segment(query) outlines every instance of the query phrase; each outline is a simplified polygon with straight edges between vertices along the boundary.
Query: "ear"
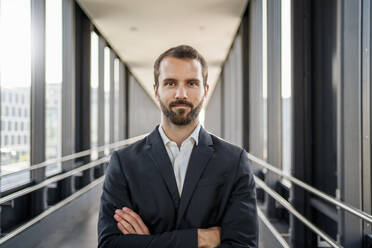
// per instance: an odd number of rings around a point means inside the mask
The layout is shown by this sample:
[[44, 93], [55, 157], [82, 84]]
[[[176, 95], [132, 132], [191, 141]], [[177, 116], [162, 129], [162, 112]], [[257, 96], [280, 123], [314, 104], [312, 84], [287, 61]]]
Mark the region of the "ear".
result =
[[153, 86], [155, 98], [158, 98], [158, 89], [155, 83], [154, 82]]
[[204, 97], [207, 97], [209, 90], [209, 84], [208, 83], [204, 86], [205, 92], [204, 93]]

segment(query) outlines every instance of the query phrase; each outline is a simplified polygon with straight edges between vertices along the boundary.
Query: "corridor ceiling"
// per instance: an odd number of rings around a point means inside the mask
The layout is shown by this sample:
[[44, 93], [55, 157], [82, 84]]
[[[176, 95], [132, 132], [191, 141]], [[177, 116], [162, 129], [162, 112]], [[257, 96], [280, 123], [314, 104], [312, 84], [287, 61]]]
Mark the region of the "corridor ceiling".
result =
[[120, 57], [129, 67], [131, 71], [150, 96], [154, 99], [153, 88], [153, 64], [158, 55], [170, 47], [182, 44], [191, 45], [201, 52], [206, 59], [209, 67], [209, 74], [210, 94], [220, 74], [222, 64], [226, 57], [235, 36], [248, 0], [76, 0], [89, 17], [99, 31], [110, 44]]

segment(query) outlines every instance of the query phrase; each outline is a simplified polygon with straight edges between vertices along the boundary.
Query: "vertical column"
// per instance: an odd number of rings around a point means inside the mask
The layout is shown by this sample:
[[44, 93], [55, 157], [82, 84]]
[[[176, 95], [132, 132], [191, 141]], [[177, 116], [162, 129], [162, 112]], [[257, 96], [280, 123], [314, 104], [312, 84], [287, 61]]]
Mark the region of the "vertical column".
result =
[[[282, 157], [281, 156], [281, 97], [281, 44], [281, 1], [273, 0], [268, 0], [267, 3], [267, 129], [267, 147], [267, 162], [280, 169]], [[265, 201], [268, 217], [275, 217], [275, 201], [271, 196], [266, 195]], [[265, 183], [274, 189], [279, 179], [279, 177], [272, 173], [268, 173], [265, 177]]]
[[233, 114], [231, 110], [231, 106], [230, 106], [232, 102], [231, 94], [231, 90], [233, 86], [234, 81], [232, 79], [232, 73], [233, 73], [231, 69], [231, 58], [232, 54], [230, 53], [227, 58], [224, 64], [223, 69], [223, 75], [224, 89], [222, 93], [223, 101], [223, 108], [224, 112], [222, 121], [223, 125], [223, 129], [224, 139], [230, 141], [228, 142], [233, 142], [231, 139], [231, 132], [234, 130], [231, 130], [230, 122]]
[[[62, 157], [68, 155], [75, 153], [75, 81], [76, 77], [75, 72], [75, 2], [72, 0], [64, 0], [62, 3], [62, 64], [63, 67], [62, 72], [62, 137]], [[59, 180], [60, 195], [62, 199], [70, 195], [75, 191], [74, 179], [73, 177], [69, 177], [60, 181]], [[62, 171], [67, 171], [73, 169], [75, 164], [73, 160], [71, 161], [62, 162]]]
[[[105, 100], [104, 83], [104, 51], [106, 44], [104, 39], [99, 35], [98, 56], [98, 112], [98, 147], [104, 146], [105, 142], [105, 128], [109, 128], [110, 127], [105, 127], [105, 103], [104, 98]], [[97, 178], [103, 175], [104, 171], [104, 166], [102, 165], [98, 165], [100, 166], [95, 167], [95, 178]], [[98, 153], [99, 159], [100, 158], [105, 155], [103, 151]]]
[[236, 78], [235, 97], [233, 97], [235, 100], [235, 108], [236, 114], [235, 125], [234, 127], [236, 131], [235, 132], [235, 138], [236, 144], [240, 145], [238, 146], [243, 146], [243, 95], [243, 72], [242, 57], [243, 53], [242, 46], [242, 35], [239, 29], [239, 32], [236, 38], [234, 46], [235, 60], [235, 68]]
[[126, 137], [127, 124], [126, 111], [127, 113], [126, 105], [126, 101], [127, 97], [126, 94], [126, 87], [127, 83], [126, 78], [126, 71], [125, 67], [121, 61], [119, 61], [119, 112], [119, 119], [118, 123], [119, 127], [119, 140], [124, 140], [127, 136]]
[[[91, 77], [90, 73], [91, 59], [91, 24], [88, 18], [77, 4], [75, 2], [75, 34], [76, 44], [75, 42], [76, 62], [75, 64], [76, 68], [75, 100], [76, 104], [75, 119], [75, 125], [76, 129], [75, 134], [75, 146], [76, 152], [78, 152], [90, 149], [91, 145], [91, 133], [90, 114], [91, 110], [90, 89], [90, 83]], [[84, 170], [80, 177], [76, 177], [76, 186], [80, 188], [90, 183], [93, 179], [93, 169]], [[90, 161], [90, 155], [77, 159], [76, 163], [81, 165]]]
[[[311, 172], [311, 102], [310, 98], [311, 94], [310, 61], [310, 0], [297, 0], [292, 2], [291, 10], [292, 16], [292, 58], [293, 64], [292, 71], [292, 97], [293, 103], [292, 116], [293, 138], [292, 163], [291, 174], [295, 177], [308, 183]], [[291, 214], [290, 219], [291, 243], [293, 247], [311, 247], [312, 236], [306, 227]], [[292, 185], [290, 196], [290, 201], [298, 211], [306, 216], [309, 216], [309, 201], [307, 192], [296, 185]]]
[[[31, 159], [30, 161], [32, 165], [43, 162], [45, 159], [45, 0], [35, 0], [31, 2], [31, 83]], [[46, 188], [43, 188], [31, 193], [31, 215], [36, 216], [46, 209]], [[45, 168], [35, 170], [31, 171], [31, 178], [35, 183], [39, 183], [45, 179]]]
[[248, 103], [250, 119], [249, 120], [249, 152], [258, 157], [263, 158], [263, 101], [262, 92], [263, 92], [262, 63], [262, 1], [251, 1], [250, 3], [248, 18], [249, 16], [249, 39], [248, 43], [249, 55], [249, 89], [247, 89], [249, 96], [249, 105]]
[[125, 136], [126, 138], [130, 138], [129, 133], [130, 117], [129, 119], [130, 113], [129, 104], [130, 100], [129, 98], [130, 84], [129, 80], [130, 78], [130, 74], [129, 70], [125, 65], [124, 70], [125, 68], [124, 74], [125, 72], [125, 79], [124, 77], [125, 83], [125, 88], [124, 86], [125, 92], [125, 121], [126, 125], [125, 130]]
[[[361, 31], [362, 27], [361, 22], [361, 0], [359, 1], [342, 1], [342, 35], [341, 39], [342, 45], [342, 54], [341, 65], [342, 79], [340, 91], [339, 108], [338, 118], [340, 135], [338, 135], [338, 162], [341, 169], [339, 173], [339, 188], [341, 192], [341, 199], [347, 203], [361, 210], [362, 194], [361, 190], [362, 184], [362, 143], [361, 130], [362, 124], [361, 107], [361, 87], [362, 83], [361, 70], [361, 59]], [[341, 242], [346, 247], [362, 247], [362, 221], [358, 218], [348, 213], [341, 211]]]
[[[372, 214], [372, 208], [371, 191], [372, 187], [371, 182], [372, 173], [371, 162], [371, 156], [372, 149], [371, 136], [372, 132], [371, 117], [372, 112], [371, 107], [371, 96], [372, 92], [371, 81], [371, 70], [372, 66], [371, 59], [371, 39], [372, 41], [371, 23], [372, 3], [368, 0], [363, 0], [362, 7], [363, 12], [362, 15], [362, 28], [363, 26], [362, 35], [362, 111], [363, 121], [362, 125], [363, 149], [363, 169], [362, 173], [363, 177], [363, 211]], [[364, 234], [370, 234], [372, 230], [371, 225], [364, 224]]]
[[242, 101], [243, 107], [242, 106], [243, 124], [242, 131], [243, 133], [242, 138], [243, 138], [242, 142], [244, 147], [246, 151], [250, 151], [249, 141], [250, 139], [250, 97], [250, 75], [249, 71], [250, 45], [250, 31], [249, 26], [250, 26], [249, 22], [250, 18], [250, 7], [251, 9], [250, 2], [242, 18], [241, 27], [240, 29], [242, 40], [241, 44], [242, 48], [242, 89], [243, 97]]
[[115, 100], [115, 93], [118, 89], [115, 88], [114, 75], [114, 64], [115, 54], [110, 48], [110, 101], [110, 108], [109, 106], [110, 112], [110, 123], [109, 130], [110, 136], [109, 143], [111, 144], [115, 142], [115, 124], [117, 121], [118, 116], [116, 116], [115, 109], [115, 105], [117, 104]]

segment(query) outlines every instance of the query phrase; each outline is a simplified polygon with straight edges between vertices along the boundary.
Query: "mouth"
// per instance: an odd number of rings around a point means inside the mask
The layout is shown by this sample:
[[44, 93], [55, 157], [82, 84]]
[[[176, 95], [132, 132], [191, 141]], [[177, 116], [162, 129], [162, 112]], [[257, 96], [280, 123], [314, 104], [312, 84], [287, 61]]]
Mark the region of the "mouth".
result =
[[172, 107], [176, 108], [190, 108], [190, 106], [185, 104], [179, 104]]

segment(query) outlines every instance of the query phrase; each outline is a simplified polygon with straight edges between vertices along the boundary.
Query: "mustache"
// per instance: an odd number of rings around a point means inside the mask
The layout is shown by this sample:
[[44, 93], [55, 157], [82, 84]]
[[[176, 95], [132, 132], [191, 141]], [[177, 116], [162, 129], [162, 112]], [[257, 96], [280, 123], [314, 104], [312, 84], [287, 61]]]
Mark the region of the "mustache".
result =
[[175, 107], [175, 106], [183, 104], [188, 106], [192, 108], [193, 108], [193, 104], [185, 100], [178, 100], [171, 102], [169, 105], [170, 109], [171, 107]]

